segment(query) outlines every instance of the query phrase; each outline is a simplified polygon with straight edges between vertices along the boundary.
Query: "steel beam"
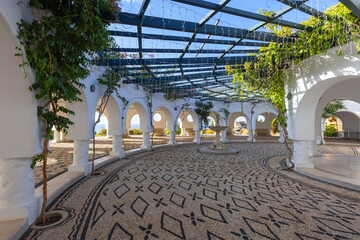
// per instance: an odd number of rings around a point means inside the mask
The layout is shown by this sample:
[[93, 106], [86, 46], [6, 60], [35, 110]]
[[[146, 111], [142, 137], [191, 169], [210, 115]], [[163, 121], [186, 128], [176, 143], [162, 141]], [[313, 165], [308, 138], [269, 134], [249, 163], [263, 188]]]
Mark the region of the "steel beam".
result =
[[[145, 53], [143, 52], [150, 53], [181, 53], [185, 50], [181, 49], [161, 49], [157, 48], [151, 49], [144, 49], [143, 47], [142, 52]], [[225, 50], [213, 49], [215, 50], [187, 50], [186, 53], [195, 54], [214, 54], [225, 53]], [[137, 52], [140, 50], [137, 48], [109, 48], [111, 49], [106, 49], [106, 51], [123, 52]], [[256, 49], [242, 49], [240, 50], [233, 50], [227, 53], [230, 54], [235, 54], [252, 53], [256, 53], [260, 51]]]
[[[188, 42], [190, 39], [189, 37], [184, 37], [167, 35], [151, 34], [145, 33], [141, 35], [143, 39], [161, 40], [172, 41]], [[194, 41], [195, 42], [213, 44], [228, 45], [236, 43], [234, 42], [236, 41], [228, 40], [221, 40], [202, 38], [195, 38]], [[109, 34], [113, 36], [129, 37], [138, 38], [138, 33], [132, 32], [109, 30]], [[251, 46], [260, 47], [267, 46], [270, 44], [266, 42], [251, 42], [247, 41], [249, 42], [244, 42], [238, 45], [241, 46]]]
[[[304, 30], [309, 29], [304, 25], [284, 20], [281, 20], [272, 18], [259, 14], [246, 11], [226, 6], [221, 8], [217, 11], [233, 15], [250, 19], [257, 20], [267, 23], [271, 23], [296, 29]], [[220, 4], [213, 3], [205, 1], [199, 0], [193, 1], [195, 0], [171, 0], [173, 1], [199, 7], [214, 10], [220, 8]]]
[[121, 12], [117, 14], [117, 20], [122, 24], [137, 26], [141, 25], [141, 26], [153, 28], [171, 30], [185, 32], [190, 32], [192, 33], [196, 31], [199, 34], [207, 34], [217, 36], [229, 37], [271, 42], [292, 43], [295, 41], [295, 37], [281, 37], [271, 33], [259, 31], [251, 31], [244, 29], [229, 27], [217, 26], [206, 24], [201, 26], [197, 23], [186, 21], [177, 20], [157, 17], [147, 16], [143, 17], [142, 21], [138, 19], [136, 14], [126, 13], [121, 13]]
[[[149, 65], [172, 64], [192, 64], [196, 63], [201, 64], [212, 64], [216, 62], [227, 64], [239, 64], [250, 61], [255, 61], [257, 58], [254, 56], [238, 56], [234, 57], [221, 58], [218, 62], [216, 57], [202, 58], [184, 58], [180, 62], [178, 58], [170, 58], [148, 59], [144, 59], [142, 60], [144, 64]], [[96, 65], [103, 66], [126, 65], [142, 65], [140, 59], [106, 59], [103, 61], [95, 61]]]
[[351, 10], [353, 14], [359, 18], [360, 18], [360, 1], [358, 0], [338, 0], [341, 2], [349, 9]]
[[[201, 27], [211, 19], [217, 12], [221, 10], [221, 8], [225, 7], [225, 5], [231, 0], [221, 0], [217, 8], [211, 10], [204, 18], [200, 20], [197, 26], [197, 27], [190, 38], [190, 42], [189, 40], [188, 42], [179, 58], [179, 60], [183, 60], [182, 59], [188, 50], [190, 46], [194, 40], [197, 34], [197, 29]], [[213, 26], [217, 26], [217, 23], [216, 25]]]

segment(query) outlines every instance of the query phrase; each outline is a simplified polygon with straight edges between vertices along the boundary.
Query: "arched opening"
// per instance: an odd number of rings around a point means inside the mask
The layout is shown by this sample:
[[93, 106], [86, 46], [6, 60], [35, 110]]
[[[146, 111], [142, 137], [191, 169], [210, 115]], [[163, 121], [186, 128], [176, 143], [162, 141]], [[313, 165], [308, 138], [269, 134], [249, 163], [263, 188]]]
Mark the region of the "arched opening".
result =
[[262, 137], [266, 138], [267, 137], [275, 136], [279, 136], [279, 132], [275, 131], [272, 124], [273, 121], [277, 116], [273, 113], [268, 112], [270, 113], [265, 112], [267, 113], [262, 113], [258, 115], [257, 114], [256, 120], [255, 131], [257, 138]]
[[[350, 76], [343, 76], [340, 77], [328, 79], [318, 83], [308, 90], [302, 98], [297, 108], [295, 119], [294, 131], [295, 135], [294, 150], [294, 159], [297, 167], [313, 167], [317, 168], [320, 157], [316, 154], [317, 150], [316, 142], [315, 140], [321, 132], [321, 116], [326, 105], [332, 101], [338, 99], [348, 99], [359, 103], [358, 91], [360, 84], [358, 77]], [[337, 155], [338, 161], [347, 161], [346, 158], [341, 158], [341, 155]], [[321, 159], [321, 162], [327, 161], [327, 159]], [[346, 163], [341, 166], [345, 167]]]
[[247, 127], [247, 121], [245, 117], [244, 116], [240, 116], [236, 118], [233, 123], [234, 128], [233, 129], [233, 133], [234, 135], [247, 136], [249, 133], [249, 131]]
[[133, 102], [125, 111], [125, 115], [126, 133], [123, 137], [124, 145], [125, 150], [136, 148], [144, 148], [148, 149], [151, 148], [150, 141], [150, 128], [151, 128], [149, 120], [149, 114], [145, 107], [146, 103], [137, 102]]
[[[153, 133], [156, 138], [152, 140], [154, 145], [162, 144], [166, 144], [171, 137], [171, 132], [178, 130], [177, 129], [177, 128], [174, 124], [173, 117], [170, 111], [165, 107], [159, 107], [159, 108], [155, 110], [152, 122], [153, 126]], [[172, 136], [173, 140], [175, 140], [175, 136]]]
[[324, 125], [325, 123], [324, 136], [326, 138], [341, 138], [344, 136], [343, 131], [343, 123], [341, 119], [340, 118], [333, 115], [326, 119], [325, 118]]
[[[95, 127], [95, 135], [101, 137], [103, 137], [108, 136], [108, 132], [109, 124], [108, 117], [107, 119], [106, 114], [104, 114], [100, 117], [100, 121]], [[99, 116], [99, 112], [97, 111], [95, 114], [95, 120], [97, 120]]]
[[178, 128], [181, 130], [177, 132], [181, 134], [177, 134], [176, 139], [179, 142], [189, 142], [194, 140], [196, 130], [200, 130], [198, 128], [199, 126], [196, 114], [194, 111], [188, 109], [179, 113], [177, 121]]

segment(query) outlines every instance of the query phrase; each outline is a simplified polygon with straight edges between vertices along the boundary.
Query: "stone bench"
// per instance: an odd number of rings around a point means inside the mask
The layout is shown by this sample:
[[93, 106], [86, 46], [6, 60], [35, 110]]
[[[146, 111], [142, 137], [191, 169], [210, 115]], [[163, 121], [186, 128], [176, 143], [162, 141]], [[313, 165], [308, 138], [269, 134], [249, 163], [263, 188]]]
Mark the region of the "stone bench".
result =
[[257, 129], [255, 130], [256, 136], [270, 136], [270, 129]]
[[154, 128], [154, 136], [164, 136], [165, 134], [165, 129], [161, 128]]

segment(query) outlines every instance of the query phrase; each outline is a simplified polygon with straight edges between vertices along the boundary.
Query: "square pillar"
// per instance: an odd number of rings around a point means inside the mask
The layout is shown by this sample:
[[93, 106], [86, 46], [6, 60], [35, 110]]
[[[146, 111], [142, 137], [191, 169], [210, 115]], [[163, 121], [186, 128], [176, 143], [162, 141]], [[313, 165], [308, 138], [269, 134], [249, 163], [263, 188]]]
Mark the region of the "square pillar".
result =
[[74, 140], [74, 149], [73, 160], [73, 164], [68, 166], [68, 170], [71, 171], [79, 171], [84, 172], [85, 176], [89, 174], [91, 169], [91, 164], [89, 161], [89, 140]]
[[30, 224], [35, 221], [35, 220], [40, 213], [42, 201], [41, 196], [35, 196], [35, 185], [34, 170], [30, 168], [33, 158], [21, 158], [19, 159], [0, 159], [0, 221], [7, 221], [19, 219], [24, 219], [28, 218], [28, 223]]
[[113, 135], [112, 141], [113, 145], [113, 149], [110, 153], [110, 155], [118, 156], [120, 158], [124, 158], [125, 156], [125, 151], [123, 151], [122, 144], [122, 135]]
[[195, 139], [192, 141], [198, 144], [202, 143], [201, 142], [201, 134], [200, 130], [195, 130]]
[[176, 138], [176, 132], [174, 131], [170, 131], [170, 134], [168, 144], [171, 145], [177, 145]]
[[152, 147], [150, 141], [150, 132], [143, 132], [143, 142], [141, 146], [139, 147], [142, 149], [151, 150]]
[[294, 157], [295, 167], [314, 168], [314, 164], [309, 157], [309, 141], [307, 140], [295, 140], [294, 143]]

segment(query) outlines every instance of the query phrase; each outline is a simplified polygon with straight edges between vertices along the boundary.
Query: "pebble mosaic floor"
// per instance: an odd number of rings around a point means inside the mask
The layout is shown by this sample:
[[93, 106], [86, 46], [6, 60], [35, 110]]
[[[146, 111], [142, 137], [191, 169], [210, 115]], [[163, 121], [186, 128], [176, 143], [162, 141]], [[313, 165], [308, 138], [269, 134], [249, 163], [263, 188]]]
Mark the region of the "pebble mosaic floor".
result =
[[[50, 143], [50, 150], [51, 152], [49, 156], [48, 163], [47, 171], [49, 179], [67, 171], [68, 165], [72, 165], [73, 153], [73, 144], [74, 143], [70, 142]], [[102, 157], [108, 155], [111, 150], [112, 152], [112, 140], [102, 137], [97, 137], [96, 144], [96, 158]], [[132, 137], [123, 138], [123, 149], [127, 150], [139, 148], [142, 143], [142, 136], [130, 136]], [[36, 186], [42, 185], [42, 163], [38, 163], [35, 167], [35, 180]], [[168, 143], [168, 137], [162, 137], [154, 137], [154, 145], [160, 145]], [[192, 137], [181, 136], [177, 136], [177, 142], [192, 142], [194, 138]], [[230, 136], [229, 139], [232, 140], [244, 140], [248, 137], [244, 136]], [[89, 141], [89, 161], [91, 160], [92, 154], [92, 143], [93, 142]], [[203, 136], [204, 140], [209, 140], [214, 139], [214, 136]]]
[[28, 230], [21, 239], [118, 239], [147, 240], [154, 239], [171, 240], [176, 239], [199, 240], [206, 239], [210, 240], [239, 239], [360, 239], [360, 193], [331, 185], [305, 177], [295, 172], [282, 170], [283, 160], [286, 150], [283, 144], [258, 142], [253, 144], [243, 142], [227, 144], [240, 152], [236, 155], [226, 156], [202, 154], [197, 151], [199, 146], [193, 144], [169, 148], [158, 149], [153, 152], [142, 153], [108, 164], [101, 169], [106, 173], [101, 176], [84, 178], [62, 193], [48, 208], [61, 209], [69, 213], [69, 217], [59, 226], [43, 230]]

